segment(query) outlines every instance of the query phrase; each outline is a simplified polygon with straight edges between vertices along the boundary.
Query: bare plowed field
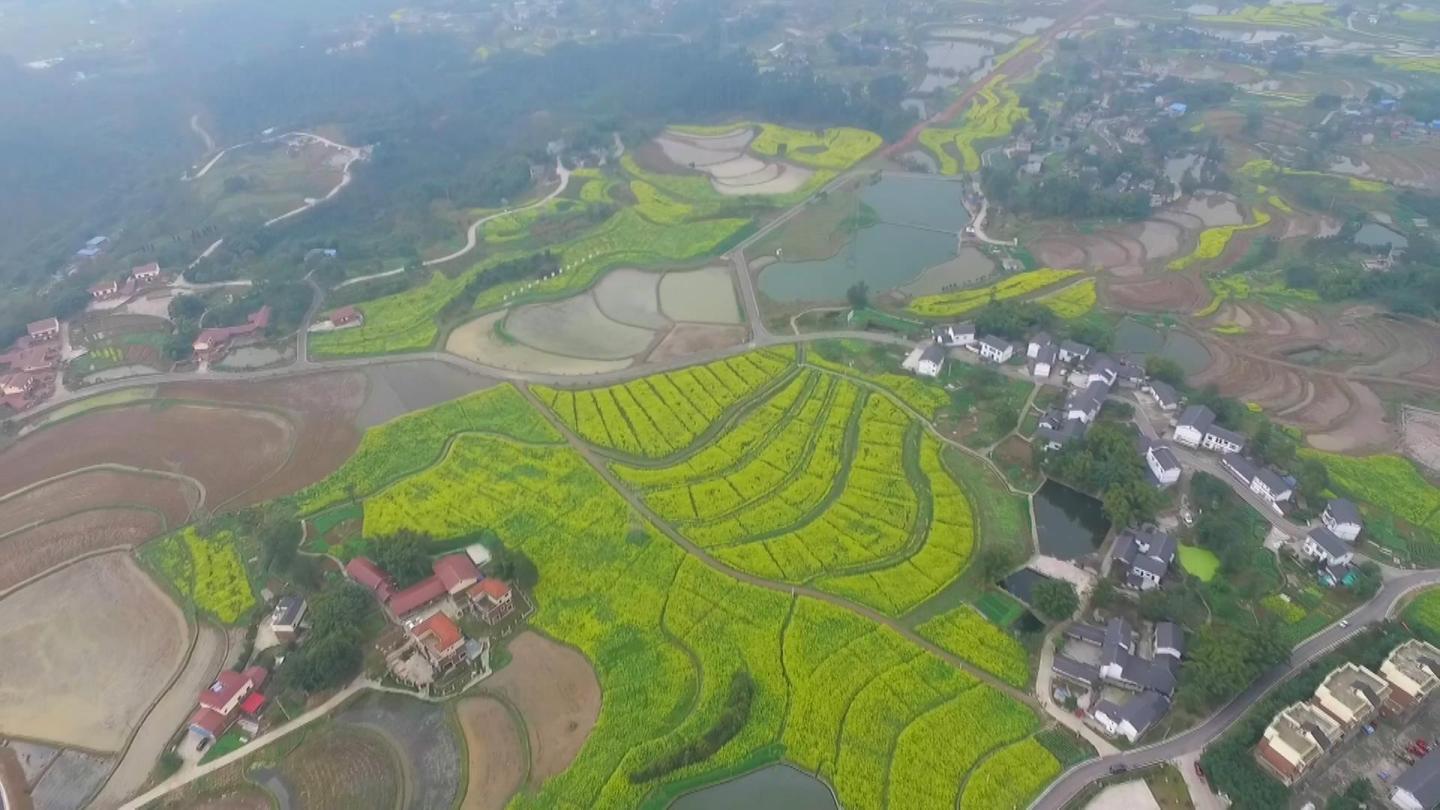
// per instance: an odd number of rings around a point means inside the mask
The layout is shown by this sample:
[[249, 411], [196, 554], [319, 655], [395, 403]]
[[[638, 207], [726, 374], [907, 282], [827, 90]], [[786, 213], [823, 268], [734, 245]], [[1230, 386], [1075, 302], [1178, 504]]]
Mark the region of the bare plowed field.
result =
[[130, 508], [107, 508], [84, 512], [15, 533], [0, 540], [0, 593], [63, 563], [90, 552], [119, 546], [132, 547], [164, 532], [165, 526], [160, 516], [152, 512]]
[[1106, 286], [1106, 294], [1111, 304], [1122, 309], [1145, 312], [1189, 313], [1201, 309], [1210, 302], [1212, 294], [1201, 280], [1189, 274], [1177, 273], [1134, 279], [1116, 279]]
[[207, 504], [213, 509], [239, 496], [286, 465], [297, 430], [286, 418], [266, 411], [187, 405], [160, 407], [138, 405], [88, 413], [25, 437], [0, 454], [0, 492], [11, 492], [41, 480], [88, 467], [105, 464], [182, 473], [201, 482], [207, 490]]
[[468, 786], [462, 806], [465, 810], [503, 810], [509, 799], [520, 786], [525, 774], [525, 757], [521, 738], [508, 709], [498, 700], [483, 697], [466, 699], [457, 704], [456, 711], [468, 745]]
[[88, 470], [49, 482], [0, 501], [0, 536], [43, 522], [91, 509], [122, 505], [148, 507], [159, 511], [164, 517], [168, 526], [173, 527], [187, 522], [193, 508], [198, 505], [200, 493], [194, 485], [177, 479], [117, 470]]
[[[249, 405], [280, 409], [286, 413], [295, 427], [293, 451], [280, 470], [236, 499], [236, 504], [250, 504], [291, 493], [319, 480], [339, 467], [358, 445], [360, 432], [356, 425], [356, 418], [367, 397], [367, 383], [364, 374], [345, 372], [258, 383], [242, 382], [215, 384], [180, 383], [163, 386], [158, 396], [182, 399], [203, 399], [225, 404]], [[213, 492], [211, 506], [220, 504]]]
[[291, 798], [303, 809], [342, 808], [349, 810], [393, 810], [400, 805], [404, 780], [398, 753], [379, 732], [343, 725], [334, 725], [321, 731], [311, 732], [303, 744], [279, 764], [279, 776]]
[[116, 553], [81, 561], [0, 599], [0, 661], [0, 732], [97, 750], [118, 750], [155, 696], [181, 663], [187, 635], [185, 618], [167, 596], [144, 574], [127, 554]]
[[531, 757], [530, 784], [536, 785], [565, 770], [577, 754], [597, 720], [601, 702], [600, 686], [588, 661], [579, 652], [532, 632], [519, 634], [508, 646], [514, 659], [508, 666], [484, 682], [485, 691], [501, 695], [519, 710], [526, 726]]

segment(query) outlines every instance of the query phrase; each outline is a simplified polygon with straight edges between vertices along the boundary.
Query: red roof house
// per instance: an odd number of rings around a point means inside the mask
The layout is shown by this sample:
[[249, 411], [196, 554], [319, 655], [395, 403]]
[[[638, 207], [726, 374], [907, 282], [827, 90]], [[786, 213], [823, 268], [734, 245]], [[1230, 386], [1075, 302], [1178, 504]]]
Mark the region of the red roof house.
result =
[[412, 636], [418, 641], [427, 659], [435, 666], [442, 667], [454, 662], [463, 651], [465, 639], [459, 628], [449, 616], [442, 612], [437, 611], [414, 627], [411, 631]]
[[203, 737], [213, 739], [225, 731], [238, 715], [237, 708], [246, 711], [243, 707], [252, 703], [251, 697], [259, 696], [263, 706], [264, 697], [256, 692], [268, 677], [268, 671], [262, 667], [255, 666], [240, 672], [229, 670], [219, 673], [212, 685], [202, 692], [199, 698], [199, 707], [191, 716], [188, 725], [191, 730]]
[[345, 306], [337, 309], [332, 312], [329, 317], [330, 322], [333, 326], [338, 327], [363, 320], [362, 319], [362, 314], [355, 306]]
[[472, 606], [487, 623], [494, 624], [509, 615], [513, 610], [514, 605], [512, 588], [502, 580], [494, 578], [485, 578], [469, 588], [466, 594], [470, 597]]
[[150, 263], [132, 268], [131, 273], [132, 278], [142, 282], [153, 280], [159, 277], [161, 273], [160, 266], [155, 261]]
[[194, 712], [187, 723], [188, 727], [202, 736], [213, 740], [222, 734], [229, 725], [230, 718], [213, 710], [201, 707]]
[[455, 595], [479, 582], [481, 578], [481, 572], [466, 553], [455, 553], [440, 558], [432, 563], [435, 575], [445, 587], [448, 594]]
[[383, 603], [389, 601], [393, 593], [394, 588], [393, 581], [386, 572], [379, 568], [374, 562], [363, 556], [357, 556], [348, 563], [345, 568], [347, 574], [359, 584], [373, 592], [378, 600]]
[[230, 342], [235, 338], [248, 336], [262, 331], [268, 327], [271, 313], [270, 307], [266, 305], [250, 315], [245, 324], [227, 327], [211, 327], [201, 330], [192, 344], [192, 348], [202, 360], [212, 359], [227, 347]]
[[445, 586], [438, 577], [432, 576], [392, 595], [388, 603], [388, 607], [396, 617], [401, 617], [433, 603], [446, 596], [448, 592]]
[[242, 713], [252, 716], [258, 715], [269, 699], [262, 693], [258, 691], [253, 691], [242, 701], [239, 708]]
[[108, 298], [116, 295], [119, 291], [119, 285], [118, 281], [114, 279], [100, 282], [92, 285], [88, 288], [90, 295], [97, 300]]
[[38, 321], [29, 323], [27, 327], [27, 333], [32, 340], [39, 341], [49, 340], [58, 337], [60, 329], [58, 318], [51, 317]]

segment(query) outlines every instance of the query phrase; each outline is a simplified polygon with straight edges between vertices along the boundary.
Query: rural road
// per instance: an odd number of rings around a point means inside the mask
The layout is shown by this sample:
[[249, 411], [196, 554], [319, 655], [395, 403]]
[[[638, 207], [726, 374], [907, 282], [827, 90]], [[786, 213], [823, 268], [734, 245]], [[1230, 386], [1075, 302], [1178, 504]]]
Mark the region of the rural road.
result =
[[1111, 767], [1121, 765], [1134, 769], [1199, 753], [1210, 743], [1219, 737], [1251, 707], [1276, 686], [1298, 673], [1314, 661], [1364, 629], [1366, 625], [1385, 619], [1405, 595], [1419, 588], [1440, 584], [1440, 569], [1401, 575], [1385, 582], [1375, 597], [1348, 615], [1349, 627], [1332, 625], [1296, 647], [1288, 663], [1272, 669], [1198, 727], [1163, 741], [1131, 751], [1090, 760], [1072, 768], [1051, 785], [1031, 806], [1033, 810], [1060, 810], [1089, 784], [1108, 775]]

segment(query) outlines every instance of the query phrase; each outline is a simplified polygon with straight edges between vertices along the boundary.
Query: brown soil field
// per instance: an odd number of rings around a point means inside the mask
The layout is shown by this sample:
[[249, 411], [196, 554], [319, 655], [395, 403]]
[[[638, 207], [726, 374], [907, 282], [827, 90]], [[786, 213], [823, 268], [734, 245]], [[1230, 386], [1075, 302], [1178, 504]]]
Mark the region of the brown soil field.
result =
[[736, 346], [744, 342], [747, 334], [746, 326], [727, 326], [692, 324], [681, 324], [676, 326], [656, 345], [647, 358], [647, 362], [656, 363], [682, 357], [700, 352]]
[[323, 730], [311, 732], [303, 744], [279, 764], [280, 777], [299, 808], [345, 808], [349, 810], [393, 810], [401, 804], [404, 777], [399, 755], [381, 733], [349, 725], [336, 725]]
[[73, 515], [10, 535], [0, 540], [0, 594], [39, 574], [86, 553], [118, 546], [135, 546], [166, 531], [164, 521], [156, 513], [132, 508], [105, 508]]
[[532, 632], [524, 632], [511, 641], [508, 648], [514, 658], [508, 666], [482, 683], [483, 691], [499, 695], [512, 704], [523, 717], [529, 740], [530, 757], [529, 782], [532, 787], [565, 770], [578, 753], [596, 722], [601, 704], [600, 685], [587, 659], [577, 651]]
[[270, 810], [272, 803], [268, 793], [258, 786], [240, 786], [227, 789], [216, 795], [195, 800], [185, 805], [193, 810]]
[[127, 554], [117, 553], [84, 560], [50, 575], [0, 600], [0, 695], [0, 732], [96, 750], [118, 750], [160, 689], [180, 665], [186, 644], [186, 621], [177, 607]]
[[[246, 405], [280, 409], [286, 413], [295, 427], [293, 450], [284, 464], [273, 476], [259, 481], [234, 501], [238, 505], [256, 503], [296, 491], [321, 479], [339, 467], [358, 445], [360, 433], [354, 422], [367, 396], [367, 383], [365, 375], [351, 371], [267, 382], [181, 383], [162, 386], [157, 395], [162, 398], [201, 399], [225, 404]], [[212, 492], [212, 507], [222, 503]]]
[[1202, 280], [1190, 274], [1164, 271], [1158, 275], [1151, 275], [1134, 279], [1115, 279], [1105, 287], [1108, 303], [1121, 309], [1146, 312], [1188, 313], [1196, 311], [1206, 306], [1213, 296]]
[[462, 700], [455, 708], [464, 733], [468, 749], [468, 785], [462, 806], [466, 810], [503, 810], [510, 798], [519, 788], [525, 776], [525, 755], [519, 733], [507, 708], [498, 700], [480, 697]]
[[1362, 156], [1374, 178], [1405, 186], [1420, 187], [1433, 190], [1440, 187], [1440, 149], [1419, 145], [1373, 150], [1366, 150]]
[[200, 493], [194, 485], [180, 480], [119, 470], [86, 470], [85, 471], [46, 483], [0, 501], [0, 536], [41, 522], [53, 520], [71, 514], [101, 507], [127, 505], [150, 507], [164, 515], [167, 526], [172, 527], [186, 523], [200, 499]]
[[286, 465], [297, 430], [288, 419], [270, 412], [183, 404], [166, 407], [139, 405], [91, 412], [26, 436], [0, 454], [0, 492], [11, 492], [38, 481], [86, 467], [109, 464], [182, 473], [197, 480], [207, 489], [207, 504], [212, 510], [241, 495]]

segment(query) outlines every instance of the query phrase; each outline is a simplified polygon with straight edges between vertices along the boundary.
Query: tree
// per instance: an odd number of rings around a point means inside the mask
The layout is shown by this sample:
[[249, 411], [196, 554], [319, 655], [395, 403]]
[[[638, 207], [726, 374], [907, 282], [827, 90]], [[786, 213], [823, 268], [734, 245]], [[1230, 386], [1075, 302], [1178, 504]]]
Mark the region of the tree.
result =
[[846, 292], [846, 297], [849, 304], [853, 309], [863, 309], [869, 307], [869, 292], [868, 285], [863, 281], [859, 281], [849, 287]]
[[1358, 564], [1355, 568], [1355, 579], [1351, 587], [1354, 593], [1359, 599], [1368, 601], [1378, 592], [1382, 584], [1381, 570], [1376, 563], [1368, 560]]
[[267, 517], [256, 532], [262, 549], [262, 566], [266, 571], [281, 572], [289, 570], [296, 556], [303, 531], [299, 521], [287, 518]]
[[1102, 505], [1107, 518], [1116, 526], [1126, 527], [1153, 521], [1160, 503], [1160, 496], [1157, 490], [1145, 480], [1132, 480], [1112, 485], [1103, 492]]
[[1079, 599], [1073, 585], [1063, 580], [1048, 580], [1035, 585], [1032, 594], [1032, 606], [1041, 617], [1051, 621], [1060, 621], [1071, 618], [1079, 607]]
[[194, 321], [199, 319], [206, 309], [205, 303], [199, 296], [183, 294], [172, 299], [168, 307], [168, 313], [171, 320], [176, 321], [187, 320]]
[[1151, 377], [1173, 386], [1183, 386], [1185, 378], [1185, 373], [1182, 367], [1172, 359], [1158, 355], [1150, 355], [1146, 362], [1146, 374]]
[[402, 530], [389, 536], [373, 538], [370, 542], [371, 552], [375, 562], [394, 578], [398, 587], [403, 588], [416, 583], [431, 575], [433, 570], [427, 548], [432, 539], [427, 535], [409, 530]]
[[375, 604], [368, 592], [351, 581], [336, 581], [329, 585], [312, 599], [308, 613], [311, 625], [306, 643], [287, 657], [280, 673], [282, 682], [308, 692], [324, 691], [342, 686], [359, 674], [363, 661], [361, 624]]
[[1204, 708], [1222, 703], [1243, 691], [1266, 670], [1289, 659], [1289, 651], [1276, 626], [1268, 622], [1250, 628], [1230, 623], [1212, 622], [1201, 630], [1182, 669], [1181, 699], [1192, 708]]
[[1017, 556], [1009, 546], [985, 546], [977, 556], [977, 565], [982, 578], [986, 582], [995, 582], [1010, 572], [1018, 563]]

